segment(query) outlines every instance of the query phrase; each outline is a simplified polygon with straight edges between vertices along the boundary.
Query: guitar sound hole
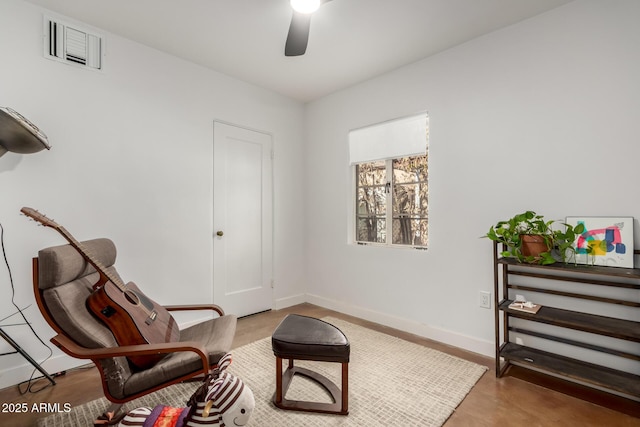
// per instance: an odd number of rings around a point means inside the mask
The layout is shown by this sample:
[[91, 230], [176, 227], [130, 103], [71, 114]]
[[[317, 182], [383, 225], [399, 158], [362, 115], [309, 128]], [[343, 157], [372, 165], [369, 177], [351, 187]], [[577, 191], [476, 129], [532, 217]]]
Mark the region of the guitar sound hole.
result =
[[124, 292], [125, 297], [130, 304], [138, 305], [140, 304], [140, 300], [138, 296], [133, 292], [128, 290]]

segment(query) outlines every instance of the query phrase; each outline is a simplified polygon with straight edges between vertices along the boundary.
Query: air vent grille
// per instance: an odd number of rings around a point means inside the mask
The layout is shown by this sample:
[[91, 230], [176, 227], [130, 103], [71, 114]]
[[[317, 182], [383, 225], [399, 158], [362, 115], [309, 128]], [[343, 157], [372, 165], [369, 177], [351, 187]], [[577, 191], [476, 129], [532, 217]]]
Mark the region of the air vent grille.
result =
[[44, 31], [45, 35], [44, 52], [45, 57], [62, 62], [69, 63], [92, 69], [98, 70], [102, 69], [103, 63], [103, 39], [100, 35], [90, 32], [75, 25], [64, 23], [59, 20], [50, 18], [45, 16], [44, 21]]

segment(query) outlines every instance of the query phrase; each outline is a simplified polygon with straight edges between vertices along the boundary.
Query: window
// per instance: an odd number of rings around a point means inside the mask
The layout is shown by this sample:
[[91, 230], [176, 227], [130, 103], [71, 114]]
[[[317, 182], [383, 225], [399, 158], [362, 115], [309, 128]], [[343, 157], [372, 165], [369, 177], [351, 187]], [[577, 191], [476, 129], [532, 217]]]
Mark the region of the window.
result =
[[427, 155], [356, 164], [356, 242], [370, 242], [395, 245], [406, 245], [423, 248], [427, 246], [428, 228], [428, 182]]
[[428, 240], [428, 157], [427, 153], [428, 125], [428, 118], [424, 115], [400, 119], [353, 131], [349, 135], [351, 163], [355, 168], [355, 241], [359, 243], [369, 243], [420, 248], [426, 248]]

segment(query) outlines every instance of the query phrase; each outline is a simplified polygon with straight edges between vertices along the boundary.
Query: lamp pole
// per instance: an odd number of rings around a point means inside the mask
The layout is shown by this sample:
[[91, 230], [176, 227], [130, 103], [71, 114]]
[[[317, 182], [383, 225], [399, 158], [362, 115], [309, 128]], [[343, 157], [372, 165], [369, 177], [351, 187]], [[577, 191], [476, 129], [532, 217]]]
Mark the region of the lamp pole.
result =
[[0, 336], [12, 346], [16, 351], [7, 353], [2, 353], [0, 356], [12, 354], [19, 353], [28, 361], [39, 371], [54, 385], [56, 384], [52, 376], [45, 370], [23, 349], [0, 327]]

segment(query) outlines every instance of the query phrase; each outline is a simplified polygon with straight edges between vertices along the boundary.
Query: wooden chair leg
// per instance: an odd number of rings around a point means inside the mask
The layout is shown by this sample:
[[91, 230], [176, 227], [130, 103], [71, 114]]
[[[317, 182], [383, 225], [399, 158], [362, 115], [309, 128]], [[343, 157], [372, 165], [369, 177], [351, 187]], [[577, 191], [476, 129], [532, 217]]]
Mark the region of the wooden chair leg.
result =
[[282, 383], [283, 378], [282, 367], [282, 358], [276, 356], [276, 387], [275, 402], [277, 406], [282, 403], [283, 396]]
[[348, 413], [348, 376], [349, 378], [348, 369], [348, 363], [342, 363], [342, 404], [341, 413]]

